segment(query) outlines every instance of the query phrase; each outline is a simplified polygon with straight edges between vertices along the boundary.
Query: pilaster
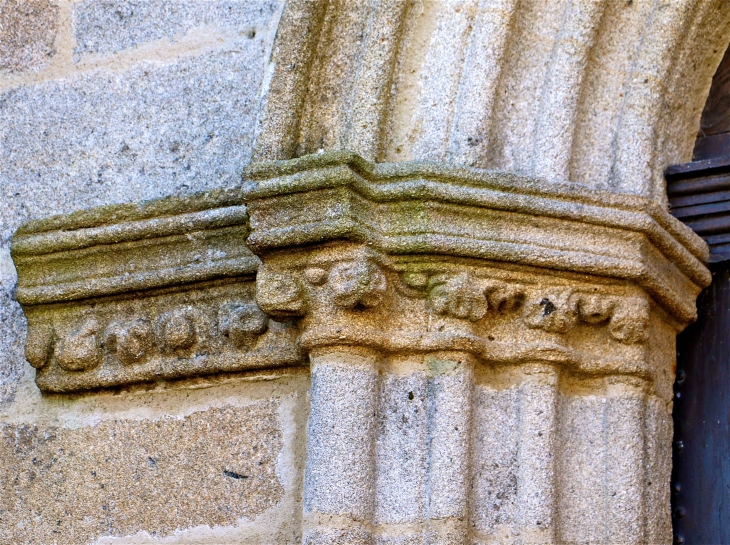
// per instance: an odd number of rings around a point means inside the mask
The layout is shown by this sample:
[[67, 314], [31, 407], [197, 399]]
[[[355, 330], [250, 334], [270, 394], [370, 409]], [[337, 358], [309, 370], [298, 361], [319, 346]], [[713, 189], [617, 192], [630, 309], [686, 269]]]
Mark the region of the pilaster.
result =
[[[649, 449], [666, 438], [653, 436], [655, 425], [647, 420], [647, 403], [671, 401], [672, 359], [652, 354], [652, 344], [673, 343], [674, 336], [694, 315], [694, 298], [710, 279], [703, 265], [707, 249], [685, 228], [647, 200], [552, 185], [512, 175], [422, 163], [391, 165], [367, 163], [354, 154], [341, 152], [251, 166], [246, 177], [251, 230], [247, 245], [264, 261], [257, 275], [257, 303], [273, 319], [297, 319], [302, 349], [311, 356], [313, 380], [305, 497], [318, 500], [305, 502], [305, 542], [410, 543], [582, 542], [598, 539], [645, 543], [656, 534], [652, 526], [666, 527], [667, 510], [647, 522], [647, 504], [656, 488], [667, 487], [666, 446], [658, 452]], [[511, 445], [508, 458], [482, 465], [490, 434]], [[497, 399], [509, 392], [510, 401], [500, 408]], [[489, 521], [484, 518], [489, 510], [503, 512]], [[405, 433], [415, 444], [407, 446], [399, 438]], [[498, 483], [497, 475], [506, 470], [506, 482]], [[656, 465], [665, 468], [658, 476], [650, 471]], [[496, 410], [497, 422], [484, 416]]]

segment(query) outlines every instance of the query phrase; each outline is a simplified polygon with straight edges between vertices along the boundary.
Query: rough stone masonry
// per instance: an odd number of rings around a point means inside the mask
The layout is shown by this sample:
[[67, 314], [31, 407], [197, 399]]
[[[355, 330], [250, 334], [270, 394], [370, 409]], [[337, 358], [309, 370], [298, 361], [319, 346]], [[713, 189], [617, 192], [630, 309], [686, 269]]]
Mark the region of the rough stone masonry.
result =
[[720, 0], [546, 0], [288, 0], [0, 0], [0, 543], [57, 544], [294, 544], [670, 543], [669, 503], [675, 337], [695, 316], [695, 297], [710, 281], [705, 243], [668, 214], [662, 169], [689, 159], [710, 80], [730, 40], [730, 5]]

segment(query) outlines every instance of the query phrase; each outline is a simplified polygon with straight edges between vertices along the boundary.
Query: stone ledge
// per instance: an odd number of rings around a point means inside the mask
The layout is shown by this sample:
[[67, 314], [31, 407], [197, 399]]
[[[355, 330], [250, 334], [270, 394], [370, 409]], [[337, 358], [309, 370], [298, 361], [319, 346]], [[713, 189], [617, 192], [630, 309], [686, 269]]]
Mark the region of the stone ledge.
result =
[[20, 228], [13, 240], [12, 253], [19, 275], [17, 297], [28, 317], [29, 331], [26, 343], [26, 358], [37, 370], [36, 382], [43, 391], [66, 392], [206, 374], [299, 364], [302, 358], [296, 341], [296, 329], [290, 325], [271, 321], [256, 307], [254, 279], [260, 261], [244, 244], [249, 231], [246, 209], [241, 203], [239, 190], [210, 192], [187, 198], [169, 198], [139, 204], [108, 206], [32, 222]]
[[343, 344], [365, 346], [387, 354], [457, 350], [498, 365], [539, 362], [563, 365], [580, 374], [621, 374], [652, 378], [655, 372], [648, 350], [649, 329], [669, 315], [678, 329], [694, 318], [694, 298], [708, 281], [705, 246], [685, 227], [645, 199], [553, 185], [509, 174], [431, 164], [372, 164], [347, 151], [250, 166], [241, 188], [131, 205], [104, 207], [30, 223], [18, 230], [11, 249], [19, 275], [17, 296], [29, 320], [26, 358], [37, 370], [37, 385], [46, 392], [64, 392], [223, 372], [301, 364], [304, 351]]
[[469, 257], [603, 276], [637, 282], [684, 325], [696, 318], [695, 299], [712, 278], [703, 263], [709, 258], [706, 245], [684, 225], [646, 198], [597, 191], [572, 185], [560, 185], [507, 173], [426, 163], [373, 164], [350, 152], [331, 152], [288, 161], [275, 161], [249, 166], [244, 177], [251, 184], [246, 193], [253, 230], [246, 242], [256, 253], [340, 239], [362, 242], [387, 254], [434, 254]]

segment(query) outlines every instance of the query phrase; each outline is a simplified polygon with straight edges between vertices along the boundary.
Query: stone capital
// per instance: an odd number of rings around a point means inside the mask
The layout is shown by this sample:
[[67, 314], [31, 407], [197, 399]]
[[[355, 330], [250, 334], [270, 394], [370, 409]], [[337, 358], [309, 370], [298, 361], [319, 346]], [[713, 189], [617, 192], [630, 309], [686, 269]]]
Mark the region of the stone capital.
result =
[[[706, 246], [688, 229], [648, 199], [550, 183], [513, 174], [429, 163], [372, 164], [352, 152], [335, 152], [251, 165], [243, 178], [251, 229], [246, 245], [262, 259], [256, 278], [256, 302], [271, 319], [297, 324], [300, 346], [310, 359], [312, 379], [304, 494], [303, 542], [314, 545], [334, 543], [390, 543], [387, 536], [412, 537], [415, 543], [503, 543], [482, 519], [496, 507], [490, 483], [499, 478], [501, 461], [485, 466], [493, 448], [515, 458], [513, 521], [507, 534], [542, 543], [560, 542], [559, 518], [582, 507], [570, 490], [595, 495], [610, 488], [612, 497], [631, 498], [632, 509], [620, 509], [620, 500], [602, 516], [606, 523], [620, 526], [611, 539], [627, 542], [644, 533], [643, 509], [659, 509], [664, 494], [668, 448], [656, 445], [665, 439], [666, 406], [672, 400], [672, 366], [675, 334], [695, 317], [695, 298], [710, 281]], [[500, 422], [517, 421], [513, 445]], [[665, 525], [666, 512], [651, 523]]]
[[330, 345], [368, 346], [388, 354], [456, 350], [468, 352], [483, 361], [500, 364], [543, 362], [568, 366], [579, 373], [626, 374], [651, 379], [656, 371], [647, 350], [653, 322], [680, 329], [695, 317], [694, 298], [709, 281], [705, 248], [687, 228], [646, 199], [559, 186], [510, 174], [426, 163], [372, 164], [352, 153], [336, 152], [250, 166], [244, 177], [251, 230], [246, 243], [264, 261], [257, 275], [257, 301], [262, 310], [276, 319], [299, 319], [301, 345], [305, 350]]
[[[492, 542], [496, 534], [485, 517], [492, 507], [490, 478], [514, 479], [512, 532], [540, 542], [556, 542], [559, 518], [584, 508], [571, 494], [599, 495], [610, 488], [616, 498], [629, 498], [638, 508], [606, 512], [607, 524], [629, 521], [611, 536], [641, 535], [641, 509], [661, 509], [670, 450], [665, 443], [676, 333], [695, 317], [694, 298], [709, 281], [706, 246], [688, 229], [648, 199], [556, 184], [508, 173], [430, 163], [372, 163], [351, 152], [329, 152], [296, 159], [250, 164], [240, 188], [137, 204], [107, 207], [30, 223], [15, 233], [12, 252], [18, 271], [18, 297], [28, 317], [27, 359], [37, 369], [36, 382], [44, 392], [69, 392], [207, 374], [310, 364], [310, 404], [303, 488], [302, 534], [305, 543], [385, 543], [386, 536], [412, 536], [416, 543]], [[503, 476], [489, 460], [510, 456], [513, 477]]]

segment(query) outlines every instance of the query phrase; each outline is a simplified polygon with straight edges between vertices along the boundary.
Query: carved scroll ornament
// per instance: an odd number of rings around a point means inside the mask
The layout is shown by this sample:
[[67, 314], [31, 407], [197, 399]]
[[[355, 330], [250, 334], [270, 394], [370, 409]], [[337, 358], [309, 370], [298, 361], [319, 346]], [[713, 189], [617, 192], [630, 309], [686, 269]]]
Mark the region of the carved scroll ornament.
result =
[[694, 298], [710, 280], [702, 264], [706, 251], [686, 228], [645, 199], [559, 186], [508, 174], [430, 164], [371, 164], [346, 151], [250, 166], [239, 190], [105, 208], [29, 223], [14, 236], [13, 254], [19, 273], [18, 297], [28, 316], [27, 360], [37, 369], [37, 384], [45, 391], [71, 391], [153, 380], [303, 363], [302, 351], [333, 344], [368, 346], [387, 352], [457, 349], [491, 362], [546, 361], [568, 365], [579, 371], [649, 375], [651, 371], [645, 343], [657, 312], [681, 327], [694, 318]]

